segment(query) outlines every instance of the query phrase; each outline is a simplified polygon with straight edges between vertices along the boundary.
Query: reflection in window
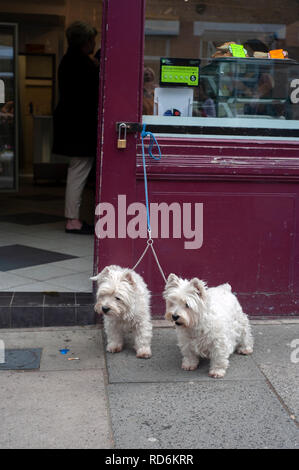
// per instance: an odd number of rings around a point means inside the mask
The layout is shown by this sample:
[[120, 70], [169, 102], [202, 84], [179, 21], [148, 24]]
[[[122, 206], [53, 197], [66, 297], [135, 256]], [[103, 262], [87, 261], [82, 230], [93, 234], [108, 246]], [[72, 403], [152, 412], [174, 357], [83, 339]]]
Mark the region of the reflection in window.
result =
[[0, 189], [13, 189], [15, 184], [15, 104], [15, 87], [14, 64], [14, 49], [13, 45], [14, 39], [14, 27], [0, 24]]
[[[184, 124], [199, 126], [220, 126], [235, 127], [239, 125], [257, 129], [257, 135], [266, 135], [264, 130], [261, 134], [258, 129], [288, 129], [293, 138], [298, 127], [299, 113], [299, 41], [298, 32], [299, 2], [292, 0], [281, 1], [275, 0], [266, 9], [264, 2], [241, 0], [228, 2], [224, 0], [207, 0], [200, 2], [193, 0], [147, 0], [146, 5], [145, 47], [144, 55], [145, 71], [143, 115], [157, 115], [145, 118], [145, 122], [167, 123], [172, 125], [174, 117], [177, 125], [184, 117]], [[160, 57], [177, 58], [200, 59], [200, 84], [193, 88], [191, 111], [183, 115], [174, 100], [169, 109], [177, 109], [178, 113], [162, 115], [156, 102], [168, 93], [157, 91], [162, 88], [160, 81]], [[277, 136], [282, 135], [288, 136], [287, 132], [279, 134], [277, 130]]]

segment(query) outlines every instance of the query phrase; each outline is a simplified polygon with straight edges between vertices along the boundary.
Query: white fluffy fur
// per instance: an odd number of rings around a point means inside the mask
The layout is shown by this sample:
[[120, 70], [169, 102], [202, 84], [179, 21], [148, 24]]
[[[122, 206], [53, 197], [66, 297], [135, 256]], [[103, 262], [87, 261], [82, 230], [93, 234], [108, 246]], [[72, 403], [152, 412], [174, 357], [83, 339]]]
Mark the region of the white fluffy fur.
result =
[[253, 341], [249, 321], [236, 297], [231, 291], [231, 285], [225, 284], [211, 288], [207, 288], [206, 284], [197, 278], [189, 280], [179, 278], [174, 274], [170, 274], [163, 294], [166, 304], [165, 318], [175, 322], [179, 346], [183, 357], [182, 368], [186, 370], [195, 370], [198, 366], [200, 357], [210, 358], [210, 365], [209, 376], [219, 379], [225, 375], [229, 362], [229, 357], [236, 349], [239, 354], [251, 354], [253, 350]]
[[122, 351], [124, 340], [124, 333], [128, 331], [132, 331], [134, 335], [136, 355], [140, 358], [147, 358], [151, 357], [151, 349], [152, 327], [150, 312], [150, 293], [142, 277], [134, 271], [130, 269], [120, 267], [115, 265], [105, 267], [97, 276], [90, 278], [98, 282], [97, 299], [95, 307], [95, 311], [100, 314], [104, 314], [104, 326], [107, 337], [107, 351], [113, 353]]

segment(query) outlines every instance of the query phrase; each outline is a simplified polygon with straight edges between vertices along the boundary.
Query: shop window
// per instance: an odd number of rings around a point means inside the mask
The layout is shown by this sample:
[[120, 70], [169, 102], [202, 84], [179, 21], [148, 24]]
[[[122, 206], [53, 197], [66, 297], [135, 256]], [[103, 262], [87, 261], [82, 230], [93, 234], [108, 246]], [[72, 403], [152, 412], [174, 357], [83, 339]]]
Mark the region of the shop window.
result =
[[157, 126], [157, 132], [166, 135], [178, 134], [183, 135], [248, 138], [253, 136], [262, 139], [286, 139], [299, 140], [298, 128], [299, 122], [299, 39], [298, 32], [299, 2], [295, 0], [265, 2], [256, 0], [230, 0], [146, 0], [144, 72], [143, 122]]

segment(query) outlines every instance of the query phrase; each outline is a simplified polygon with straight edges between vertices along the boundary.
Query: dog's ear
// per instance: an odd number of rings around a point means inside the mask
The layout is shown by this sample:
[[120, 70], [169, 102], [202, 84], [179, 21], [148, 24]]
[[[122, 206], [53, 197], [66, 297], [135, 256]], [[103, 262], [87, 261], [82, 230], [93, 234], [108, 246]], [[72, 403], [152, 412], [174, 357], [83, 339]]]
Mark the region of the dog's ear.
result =
[[194, 279], [191, 279], [190, 283], [197, 291], [199, 296], [204, 300], [206, 299], [206, 283], [203, 281], [197, 278], [192, 278]]
[[135, 283], [132, 272], [128, 271], [124, 274], [124, 279], [128, 282], [133, 286], [135, 286]]
[[102, 271], [95, 276], [91, 277], [90, 276], [90, 280], [99, 282], [102, 277], [108, 274], [109, 270], [109, 266], [106, 266]]
[[166, 283], [167, 288], [170, 287], [177, 287], [179, 284], [179, 280], [178, 275], [177, 277], [174, 273], [170, 273], [167, 279], [167, 285]]

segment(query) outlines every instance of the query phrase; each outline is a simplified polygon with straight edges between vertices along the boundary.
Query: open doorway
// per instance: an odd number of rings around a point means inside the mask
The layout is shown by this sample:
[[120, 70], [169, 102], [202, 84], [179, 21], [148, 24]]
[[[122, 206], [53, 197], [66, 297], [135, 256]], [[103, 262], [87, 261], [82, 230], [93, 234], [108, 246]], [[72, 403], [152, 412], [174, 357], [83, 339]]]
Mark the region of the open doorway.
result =
[[[71, 293], [92, 293], [92, 284], [89, 278], [93, 270], [94, 236], [81, 236], [65, 233], [64, 203], [66, 178], [69, 158], [52, 154], [52, 116], [58, 99], [57, 76], [58, 66], [66, 50], [65, 28], [72, 22], [78, 20], [88, 22], [100, 32], [102, 9], [101, 0], [47, 0], [41, 3], [34, 0], [23, 2], [13, 0], [1, 2], [0, 21], [0, 81], [7, 83], [7, 75], [12, 77], [12, 88], [6, 87], [4, 99], [0, 104], [0, 113], [10, 113], [10, 123], [6, 120], [4, 134], [2, 125], [0, 148], [0, 295], [10, 292]], [[94, 216], [95, 172], [91, 171], [85, 188], [81, 207], [82, 219], [92, 224]], [[7, 25], [11, 25], [12, 35], [9, 43]], [[97, 35], [96, 51], [100, 45], [100, 34]], [[8, 103], [14, 104], [8, 109]]]

